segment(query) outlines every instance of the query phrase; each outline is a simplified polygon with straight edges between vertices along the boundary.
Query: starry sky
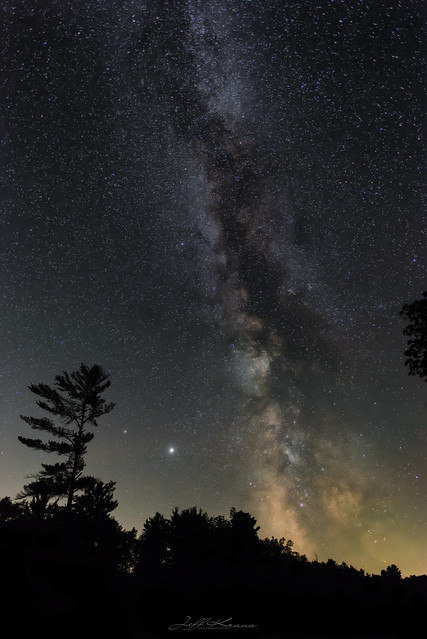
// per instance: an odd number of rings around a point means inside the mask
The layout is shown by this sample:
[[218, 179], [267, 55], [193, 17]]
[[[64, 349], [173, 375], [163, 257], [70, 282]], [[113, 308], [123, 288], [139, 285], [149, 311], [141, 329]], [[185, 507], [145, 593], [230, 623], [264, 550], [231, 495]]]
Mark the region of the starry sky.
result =
[[108, 399], [117, 402], [114, 411], [103, 418], [87, 455], [87, 472], [117, 483], [117, 519], [126, 527], [138, 527], [152, 514], [197, 505], [212, 515], [228, 515], [231, 506], [250, 512], [261, 526], [260, 535], [292, 538], [298, 551], [325, 561], [329, 556], [375, 573], [395, 562], [405, 575], [427, 573], [426, 427], [425, 383], [406, 374], [401, 306], [420, 297], [426, 286], [422, 186], [422, 3], [415, 0], [28, 0], [2, 0], [2, 84], [1, 373], [1, 494], [14, 496], [46, 457], [21, 445], [16, 436], [29, 434], [19, 415], [40, 415], [28, 383], [53, 383], [55, 374], [98, 362], [112, 376]]

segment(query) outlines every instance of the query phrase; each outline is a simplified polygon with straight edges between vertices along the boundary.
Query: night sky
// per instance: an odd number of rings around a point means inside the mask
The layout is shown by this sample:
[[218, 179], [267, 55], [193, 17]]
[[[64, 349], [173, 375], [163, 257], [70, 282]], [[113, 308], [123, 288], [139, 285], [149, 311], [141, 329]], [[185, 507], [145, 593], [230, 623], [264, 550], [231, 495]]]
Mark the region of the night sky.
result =
[[54, 459], [21, 446], [16, 436], [32, 436], [19, 414], [41, 416], [28, 383], [53, 383], [56, 374], [97, 363], [110, 373], [112, 385], [105, 397], [117, 403], [114, 411], [102, 419], [87, 456], [87, 473], [117, 482], [115, 516], [123, 526], [140, 530], [147, 516], [196, 505], [212, 515], [228, 515], [232, 506], [252, 513], [261, 525], [260, 535], [292, 538], [297, 551], [376, 572], [395, 562], [405, 575], [427, 573], [427, 466], [425, 384], [405, 369], [402, 305], [420, 298], [426, 287], [422, 184], [422, 3], [415, 0], [90, 0], [2, 0], [2, 84], [1, 349], [1, 495], [15, 496], [30, 475]]

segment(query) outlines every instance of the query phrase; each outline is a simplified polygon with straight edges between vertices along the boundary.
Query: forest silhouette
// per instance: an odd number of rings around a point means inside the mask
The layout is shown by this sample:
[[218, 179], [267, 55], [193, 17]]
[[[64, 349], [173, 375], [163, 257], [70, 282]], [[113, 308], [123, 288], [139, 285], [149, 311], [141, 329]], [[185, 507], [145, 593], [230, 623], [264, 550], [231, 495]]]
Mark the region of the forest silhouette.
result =
[[392, 565], [378, 575], [370, 575], [344, 563], [311, 561], [294, 551], [291, 540], [259, 537], [255, 519], [248, 513], [232, 509], [229, 517], [212, 517], [195, 507], [182, 510], [174, 509], [168, 518], [158, 512], [146, 521], [140, 536], [135, 529], [125, 531], [110, 513], [112, 488], [111, 483], [105, 492], [99, 484], [70, 514], [64, 506], [52, 505], [42, 514], [28, 502], [13, 502], [8, 496], [0, 500], [0, 546], [2, 573], [1, 619], [4, 626], [13, 628], [14, 636], [60, 637], [138, 639], [170, 636], [277, 637], [425, 637], [425, 613], [427, 601], [427, 576], [414, 576], [403, 579], [398, 568]]
[[[294, 550], [292, 540], [260, 537], [256, 519], [248, 513], [232, 508], [228, 516], [210, 516], [200, 508], [174, 509], [168, 517], [158, 512], [146, 520], [139, 536], [136, 529], [125, 530], [111, 514], [119, 504], [114, 498], [115, 484], [84, 474], [86, 448], [92, 440], [100, 418], [115, 407], [102, 397], [110, 385], [108, 376], [99, 365], [89, 367], [83, 364], [77, 371], [56, 376], [54, 385], [32, 384], [28, 388], [39, 398], [36, 403], [49, 417], [21, 417], [30, 427], [53, 438], [46, 440], [18, 436], [22, 444], [36, 450], [59, 456], [62, 462], [42, 465], [41, 469], [16, 497], [0, 498], [0, 560], [3, 590], [0, 599], [1, 624], [17, 637], [131, 639], [177, 636], [261, 637], [265, 639], [323, 637], [348, 638], [426, 637], [427, 575], [403, 578], [397, 565], [391, 565], [379, 574], [368, 574], [342, 562], [310, 560]], [[404, 307], [405, 315], [415, 328], [407, 333], [410, 347], [416, 339], [415, 347], [404, 355], [421, 364], [414, 372], [425, 379], [425, 339], [420, 349], [419, 308]]]

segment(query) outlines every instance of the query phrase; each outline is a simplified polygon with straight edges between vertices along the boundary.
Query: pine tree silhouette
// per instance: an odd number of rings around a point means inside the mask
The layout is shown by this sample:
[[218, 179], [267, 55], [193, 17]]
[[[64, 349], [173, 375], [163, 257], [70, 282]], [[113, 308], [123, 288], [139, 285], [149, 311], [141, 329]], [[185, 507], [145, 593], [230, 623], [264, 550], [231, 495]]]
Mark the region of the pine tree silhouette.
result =
[[108, 376], [98, 364], [91, 367], [81, 364], [80, 368], [70, 374], [64, 371], [62, 375], [56, 375], [54, 387], [42, 383], [29, 385], [29, 389], [41, 398], [36, 402], [39, 407], [57, 418], [61, 424], [56, 424], [48, 417], [36, 417], [20, 416], [24, 421], [30, 425], [32, 429], [42, 431], [56, 438], [47, 441], [19, 436], [18, 439], [25, 445], [36, 450], [55, 453], [66, 460], [52, 465], [42, 464], [43, 470], [36, 475], [34, 481], [24, 487], [24, 491], [18, 497], [33, 496], [33, 503], [40, 503], [45, 508], [50, 497], [67, 497], [66, 511], [70, 514], [76, 491], [86, 488], [90, 479], [82, 476], [85, 463], [84, 457], [89, 443], [94, 438], [94, 433], [87, 430], [89, 425], [96, 427], [98, 418], [112, 410], [115, 403], [107, 403], [101, 394], [111, 385]]

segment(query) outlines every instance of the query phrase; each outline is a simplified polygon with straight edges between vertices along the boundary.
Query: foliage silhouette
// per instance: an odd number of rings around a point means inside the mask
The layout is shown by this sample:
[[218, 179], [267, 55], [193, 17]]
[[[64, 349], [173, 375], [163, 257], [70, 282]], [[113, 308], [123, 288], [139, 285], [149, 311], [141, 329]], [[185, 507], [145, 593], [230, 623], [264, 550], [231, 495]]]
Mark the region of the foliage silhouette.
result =
[[75, 498], [75, 508], [76, 512], [91, 519], [96, 519], [100, 517], [107, 516], [118, 507], [118, 502], [113, 498], [116, 482], [111, 482], [105, 483], [100, 480], [93, 477], [86, 477], [83, 492]]
[[401, 572], [399, 568], [394, 564], [388, 566], [386, 570], [382, 570], [381, 572], [381, 576], [393, 580], [400, 580], [401, 578]]
[[416, 300], [410, 304], [403, 305], [400, 315], [409, 321], [402, 333], [408, 337], [408, 347], [405, 353], [406, 359], [405, 364], [409, 369], [409, 374], [418, 376], [427, 382], [427, 290], [422, 294], [422, 299]]
[[0, 501], [0, 524], [5, 524], [9, 522], [14, 522], [28, 516], [28, 504], [18, 504], [12, 501], [11, 497], [3, 497]]
[[83, 475], [85, 463], [84, 458], [88, 444], [95, 435], [86, 429], [90, 425], [97, 427], [98, 418], [112, 410], [115, 404], [106, 402], [102, 395], [111, 384], [107, 375], [99, 365], [88, 366], [81, 364], [80, 368], [70, 374], [64, 371], [62, 375], [56, 375], [54, 388], [42, 383], [29, 385], [29, 389], [40, 398], [36, 403], [43, 410], [58, 418], [61, 423], [56, 425], [49, 417], [20, 417], [34, 429], [47, 433], [56, 438], [47, 441], [19, 436], [21, 443], [36, 450], [55, 453], [65, 458], [65, 462], [53, 464], [42, 464], [43, 470], [36, 475], [34, 481], [26, 485], [19, 498], [32, 498], [33, 510], [43, 517], [50, 499], [67, 498], [67, 513], [71, 512], [76, 492], [85, 488], [87, 482]]
[[[246, 631], [209, 631], [210, 636], [247, 636], [338, 637], [342, 636], [421, 637], [427, 596], [427, 577], [402, 578], [398, 567], [391, 565], [379, 575], [369, 575], [344, 563], [311, 561], [294, 551], [291, 539], [259, 538], [257, 522], [250, 514], [232, 509], [229, 517], [212, 517], [195, 507], [182, 510], [174, 509], [169, 518], [158, 513], [146, 520], [138, 539], [135, 530], [125, 531], [111, 515], [117, 503], [114, 499], [114, 483], [92, 480], [76, 501], [70, 517], [64, 507], [58, 507], [43, 519], [34, 519], [26, 502], [15, 503], [7, 497], [0, 500], [0, 558], [8, 591], [1, 604], [3, 619], [9, 619], [11, 614], [19, 618], [18, 635], [37, 631], [52, 639], [61, 627], [61, 637], [115, 636], [123, 639], [170, 636], [169, 626], [185, 621], [188, 614], [193, 619], [226, 619], [256, 626]], [[24, 591], [28, 602], [28, 624], [19, 612]], [[174, 632], [174, 636], [188, 636], [188, 627]]]

